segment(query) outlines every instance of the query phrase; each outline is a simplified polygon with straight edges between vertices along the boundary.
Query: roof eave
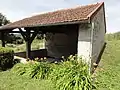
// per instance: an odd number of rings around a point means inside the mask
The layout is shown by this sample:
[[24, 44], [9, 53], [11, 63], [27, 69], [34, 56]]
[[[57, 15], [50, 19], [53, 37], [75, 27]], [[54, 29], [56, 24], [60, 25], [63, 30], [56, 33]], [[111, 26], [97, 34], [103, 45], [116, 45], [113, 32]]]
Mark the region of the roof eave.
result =
[[9, 28], [6, 27], [0, 28], [0, 30], [9, 30], [19, 28], [25, 28], [34, 27], [38, 27], [51, 26], [61, 25], [72, 24], [76, 24], [85, 23], [89, 23], [89, 19], [87, 18], [82, 19], [84, 20], [80, 20], [76, 21], [78, 20], [74, 21], [61, 22], [48, 24], [36, 25], [24, 26], [16, 27], [18, 26], [14, 27], [7, 27]]

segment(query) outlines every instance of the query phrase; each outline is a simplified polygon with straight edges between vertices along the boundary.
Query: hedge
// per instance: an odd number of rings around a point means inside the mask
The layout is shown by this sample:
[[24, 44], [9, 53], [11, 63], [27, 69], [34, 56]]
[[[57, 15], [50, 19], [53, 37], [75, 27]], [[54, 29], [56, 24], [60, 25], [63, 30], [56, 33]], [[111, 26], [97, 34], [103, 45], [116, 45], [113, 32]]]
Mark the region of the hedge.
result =
[[14, 51], [12, 49], [8, 48], [0, 47], [0, 70], [7, 70], [7, 69], [12, 67], [14, 63]]

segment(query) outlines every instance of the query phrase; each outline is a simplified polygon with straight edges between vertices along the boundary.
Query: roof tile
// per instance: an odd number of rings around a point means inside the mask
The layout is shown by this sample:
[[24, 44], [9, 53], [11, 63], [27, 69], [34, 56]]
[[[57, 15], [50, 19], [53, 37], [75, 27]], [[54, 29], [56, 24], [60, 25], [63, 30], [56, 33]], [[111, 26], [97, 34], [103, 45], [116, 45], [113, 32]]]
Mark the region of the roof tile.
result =
[[104, 3], [96, 3], [98, 4], [93, 4], [84, 6], [80, 6], [75, 8], [65, 9], [52, 12], [50, 12], [34, 16], [20, 20], [9, 24], [4, 26], [0, 27], [0, 29], [12, 29], [16, 28], [29, 27], [39, 26], [50, 25], [60, 23], [74, 22], [88, 19], [88, 16], [96, 9], [101, 5]]

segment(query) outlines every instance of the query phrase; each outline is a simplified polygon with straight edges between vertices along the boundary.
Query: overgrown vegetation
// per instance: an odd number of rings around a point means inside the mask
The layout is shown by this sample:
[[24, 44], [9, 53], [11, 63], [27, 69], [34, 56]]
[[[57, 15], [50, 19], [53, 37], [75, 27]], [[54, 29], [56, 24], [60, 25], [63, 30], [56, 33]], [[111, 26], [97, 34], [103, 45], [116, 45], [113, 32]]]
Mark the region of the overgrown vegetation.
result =
[[14, 66], [14, 69], [13, 67], [12, 72], [16, 73], [18, 75], [26, 76], [26, 77], [38, 79], [44, 79], [48, 78], [49, 73], [51, 70], [50, 64], [46, 62], [38, 62], [30, 61], [26, 64], [24, 64], [20, 63]]
[[111, 41], [116, 40], [120, 40], [120, 32], [115, 32], [117, 33], [111, 33], [106, 35], [106, 40]]
[[5, 70], [13, 66], [14, 61], [13, 58], [14, 56], [13, 55], [14, 53], [12, 49], [8, 48], [6, 48], [0, 47], [0, 70]]
[[92, 90], [94, 87], [92, 81], [90, 74], [89, 76], [88, 66], [80, 60], [80, 61], [78, 64], [77, 58], [73, 56], [71, 56], [71, 57], [63, 62], [57, 63], [41, 62], [30, 61], [29, 63], [25, 64], [17, 64], [12, 70], [12, 72], [16, 73], [18, 75], [26, 76], [30, 78], [41, 79], [39, 80], [47, 79], [54, 83], [56, 90]]
[[112, 34], [108, 34], [107, 37], [109, 36], [111, 38], [107, 39], [106, 38], [107, 44], [107, 45], [101, 60], [99, 64], [99, 67], [97, 69], [97, 73], [96, 71], [97, 77], [96, 76], [97, 81], [97, 85], [98, 89], [96, 90], [119, 90], [120, 88], [120, 78], [119, 80], [120, 76], [120, 40], [119, 36], [120, 38], [120, 33], [118, 32], [119, 33]]
[[94, 88], [91, 77], [89, 74], [88, 67], [85, 63], [82, 62], [82, 60], [80, 60], [79, 64], [77, 60], [74, 60], [74, 59], [72, 56], [69, 60], [71, 61], [67, 61], [60, 63], [62, 64], [56, 65], [54, 66], [53, 70], [50, 75], [50, 79], [53, 81], [56, 86], [56, 90], [92, 90]]
[[[73, 85], [75, 88], [75, 84], [72, 83], [72, 79], [75, 83], [76, 81], [77, 80], [81, 81], [78, 79], [75, 79], [81, 74], [80, 71], [82, 69], [78, 69], [79, 65], [74, 64], [76, 63], [70, 62], [68, 61], [54, 64], [56, 63], [51, 64], [47, 63], [41, 64], [44, 62], [37, 63], [32, 61], [27, 64], [16, 64], [12, 71], [0, 72], [0, 89], [3, 90], [43, 90], [60, 90], [58, 89], [64, 90], [64, 87], [68, 87], [70, 86], [72, 87], [72, 90], [76, 90], [78, 89], [73, 89]], [[106, 37], [106, 39], [107, 45], [101, 60], [97, 69], [95, 73], [96, 75], [95, 79], [96, 77], [97, 90], [119, 90], [120, 88], [119, 84], [120, 82], [119, 77], [120, 79], [120, 54], [120, 39], [115, 37], [114, 34], [108, 34]], [[85, 70], [84, 74], [89, 72], [87, 72]], [[89, 74], [87, 74], [89, 78], [92, 78], [90, 77], [89, 76]], [[74, 72], [72, 73], [67, 73], [69, 72]], [[86, 66], [83, 67], [87, 68]], [[80, 79], [82, 77], [81, 75]], [[83, 78], [82, 78], [82, 79], [86, 80]], [[119, 34], [118, 36], [120, 36]], [[35, 42], [37, 42], [36, 40]], [[74, 76], [75, 74], [75, 78]], [[70, 81], [71, 79], [71, 83]], [[78, 82], [80, 83], [82, 82]], [[70, 90], [71, 88], [70, 89], [67, 90]], [[109, 35], [111, 36], [108, 36]], [[109, 37], [111, 38], [108, 38]]]

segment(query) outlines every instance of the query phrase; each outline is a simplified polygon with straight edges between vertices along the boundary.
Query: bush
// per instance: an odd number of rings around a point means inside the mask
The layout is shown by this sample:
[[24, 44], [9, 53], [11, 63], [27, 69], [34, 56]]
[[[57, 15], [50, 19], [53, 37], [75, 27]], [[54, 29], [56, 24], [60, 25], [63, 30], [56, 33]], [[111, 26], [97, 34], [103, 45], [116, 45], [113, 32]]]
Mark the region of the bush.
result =
[[56, 89], [59, 90], [93, 90], [91, 89], [95, 88], [93, 84], [92, 83], [92, 79], [89, 73], [88, 65], [85, 63], [80, 59], [78, 63], [77, 58], [76, 56], [70, 56], [68, 59], [61, 63], [57, 65], [54, 66], [56, 67], [54, 67], [52, 72], [51, 73], [50, 78], [54, 83], [56, 85]]
[[13, 61], [14, 55], [12, 54], [14, 54], [13, 50], [12, 50], [8, 48], [6, 48], [0, 47], [0, 68], [1, 70], [5, 70], [12, 67], [13, 66], [14, 60]]
[[91, 77], [88, 70], [88, 65], [86, 63], [82, 62], [82, 59], [80, 59], [78, 63], [77, 58], [76, 56], [70, 56], [69, 58], [64, 60], [64, 61], [58, 63], [54, 63], [42, 62], [30, 61], [26, 64], [18, 64], [11, 70], [14, 72], [19, 75], [27, 76], [31, 78], [42, 79], [48, 79], [53, 82], [56, 88], [56, 90], [92, 90], [94, 87], [94, 85], [93, 85]]

